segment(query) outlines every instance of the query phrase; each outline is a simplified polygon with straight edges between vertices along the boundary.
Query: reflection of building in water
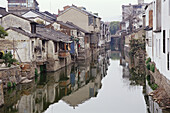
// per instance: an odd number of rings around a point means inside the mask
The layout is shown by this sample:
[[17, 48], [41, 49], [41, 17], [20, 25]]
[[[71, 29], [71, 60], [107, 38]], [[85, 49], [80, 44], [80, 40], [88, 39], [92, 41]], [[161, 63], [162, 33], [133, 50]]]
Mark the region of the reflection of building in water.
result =
[[120, 51], [111, 51], [111, 59], [114, 60], [119, 60], [121, 55], [120, 56]]
[[123, 67], [123, 78], [130, 78], [129, 66], [127, 62]]
[[[97, 55], [90, 59], [80, 63], [74, 65], [70, 65], [56, 72], [44, 74], [41, 75], [37, 84], [36, 86], [34, 83], [28, 88], [28, 86], [22, 90], [20, 88], [13, 91], [17, 92], [16, 98], [12, 99], [14, 92], [10, 94], [8, 94], [12, 96], [8, 96], [14, 101], [11, 101], [9, 105], [3, 105], [9, 107], [3, 107], [2, 109], [2, 113], [11, 112], [11, 111], [15, 111], [18, 113], [41, 113], [48, 108], [50, 104], [55, 103], [62, 99], [63, 100], [67, 103], [72, 106], [77, 106], [88, 100], [92, 97], [96, 97], [98, 93], [98, 91], [101, 87], [102, 86], [101, 81], [104, 76], [106, 76], [107, 70], [109, 65], [110, 51], [109, 51], [105, 54], [101, 55]], [[8, 102], [9, 98], [5, 98], [5, 102]], [[1, 108], [0, 111], [1, 113]]]

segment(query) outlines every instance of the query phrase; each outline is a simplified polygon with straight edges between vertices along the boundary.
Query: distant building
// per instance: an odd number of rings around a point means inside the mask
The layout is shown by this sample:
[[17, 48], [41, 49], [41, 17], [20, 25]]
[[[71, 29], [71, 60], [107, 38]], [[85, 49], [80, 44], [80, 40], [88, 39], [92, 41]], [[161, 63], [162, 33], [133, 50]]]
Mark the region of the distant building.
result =
[[96, 49], [97, 51], [98, 45], [100, 34], [100, 24], [101, 18], [95, 14], [92, 13], [86, 10], [86, 8], [82, 7], [78, 7], [74, 5], [71, 6], [66, 6], [65, 5], [64, 10], [60, 11], [59, 9], [59, 13], [57, 19], [58, 21], [62, 21], [66, 23], [67, 21], [71, 22], [77, 26], [85, 30], [86, 31], [91, 33], [90, 39], [91, 49]]
[[56, 16], [55, 16], [52, 14], [46, 11], [44, 12], [42, 12], [34, 10], [30, 10], [26, 12], [25, 12], [22, 16], [28, 19], [36, 22], [40, 24], [41, 21], [44, 25], [48, 25], [56, 21]]
[[[123, 26], [120, 26], [126, 29], [126, 30], [131, 32], [135, 30], [136, 29], [143, 27], [143, 17], [142, 17], [145, 10], [145, 6], [148, 4], [143, 2], [145, 1], [143, 0], [138, 0], [138, 4], [132, 5], [133, 4], [126, 5], [122, 5], [122, 21], [121, 25]], [[129, 25], [132, 24], [132, 26]]]
[[38, 4], [39, 5], [37, 1], [35, 0], [8, 0], [8, 12], [13, 13], [19, 15], [21, 15], [28, 11], [32, 9], [33, 10], [39, 10]]

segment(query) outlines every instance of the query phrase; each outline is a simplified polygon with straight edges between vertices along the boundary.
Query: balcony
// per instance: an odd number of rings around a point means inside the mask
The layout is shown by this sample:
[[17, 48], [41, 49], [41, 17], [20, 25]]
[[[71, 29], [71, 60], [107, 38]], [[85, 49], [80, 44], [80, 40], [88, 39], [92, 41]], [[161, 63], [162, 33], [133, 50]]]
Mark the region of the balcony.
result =
[[60, 50], [59, 53], [58, 57], [62, 59], [62, 58], [66, 58], [70, 55], [69, 51], [65, 50]]

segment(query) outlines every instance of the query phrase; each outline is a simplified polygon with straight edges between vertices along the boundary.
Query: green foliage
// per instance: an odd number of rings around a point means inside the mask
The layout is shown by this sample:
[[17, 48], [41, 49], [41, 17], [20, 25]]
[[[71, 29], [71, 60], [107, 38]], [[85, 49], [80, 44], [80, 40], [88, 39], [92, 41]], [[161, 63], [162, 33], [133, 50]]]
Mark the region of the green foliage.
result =
[[150, 66], [150, 69], [154, 74], [155, 70], [155, 65], [153, 64]]
[[38, 75], [38, 71], [36, 67], [35, 70], [35, 81], [37, 84], [39, 73]]
[[110, 23], [110, 31], [113, 36], [119, 29], [119, 26], [120, 22], [118, 21], [114, 21]]
[[148, 82], [148, 85], [153, 89], [151, 90], [155, 90], [159, 87], [156, 83], [152, 83], [150, 82], [151, 80], [150, 75], [149, 74], [146, 78]]
[[12, 59], [13, 55], [12, 56], [11, 52], [7, 52], [9, 53], [5, 53], [2, 58], [3, 59], [6, 66], [7, 68], [7, 66], [10, 67], [11, 67], [11, 63], [12, 65], [13, 63], [18, 61], [17, 60], [13, 58]]
[[147, 75], [146, 79], [149, 81], [150, 81], [150, 75]]
[[137, 54], [137, 52], [139, 49], [144, 50], [145, 50], [145, 42], [142, 41], [138, 39], [134, 39], [130, 40], [130, 50], [129, 54], [130, 56], [134, 56], [136, 52]]
[[35, 75], [36, 77], [39, 76], [38, 71], [35, 67]]
[[145, 75], [139, 74], [138, 75], [135, 71], [137, 70], [134, 68], [132, 68], [129, 70], [130, 74], [131, 75], [129, 80], [131, 81], [130, 85], [142, 85], [142, 87], [145, 83]]
[[0, 38], [6, 38], [4, 37], [9, 35], [8, 34], [1, 25], [0, 27]]
[[16, 83], [14, 81], [13, 86], [14, 87], [16, 87]]
[[150, 57], [146, 60], [146, 64], [149, 64], [147, 63], [151, 62], [151, 58]]
[[38, 22], [36, 23], [43, 25], [44, 25], [44, 21], [43, 21], [39, 19], [35, 21]]
[[146, 66], [149, 71], [150, 69], [150, 64], [146, 64], [148, 65]]
[[8, 88], [11, 88], [12, 87], [12, 83], [10, 82], [8, 82], [7, 85]]
[[154, 84], [151, 84], [150, 87], [154, 90], [155, 90], [159, 87], [158, 86], [155, 82]]

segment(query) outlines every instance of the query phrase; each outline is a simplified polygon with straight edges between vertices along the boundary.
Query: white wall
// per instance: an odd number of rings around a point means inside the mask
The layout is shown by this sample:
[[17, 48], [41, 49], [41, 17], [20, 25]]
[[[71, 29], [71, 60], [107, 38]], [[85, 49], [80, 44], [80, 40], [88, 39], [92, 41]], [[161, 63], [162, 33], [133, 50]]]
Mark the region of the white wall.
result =
[[9, 40], [15, 40], [14, 43], [14, 47], [17, 48], [17, 51], [19, 55], [19, 57], [18, 57], [17, 53], [15, 51], [15, 56], [18, 61], [19, 61], [19, 58], [20, 56], [21, 61], [24, 62], [31, 62], [30, 51], [30, 41], [29, 37], [23, 35], [12, 30], [8, 30], [7, 33], [8, 31], [8, 36], [4, 38], [6, 39]]
[[169, 51], [167, 50], [170, 50], [170, 48], [168, 48], [168, 38], [170, 38], [170, 20], [169, 22], [170, 18], [170, 5], [169, 1], [170, 2], [169, 0], [164, 0], [166, 1], [162, 1], [162, 35], [161, 33], [162, 37], [162, 42], [161, 40], [162, 46], [162, 50], [163, 50], [163, 30], [167, 31], [166, 32], [166, 36], [165, 39], [166, 46], [165, 44], [166, 50], [164, 54], [163, 51], [162, 51], [162, 57], [161, 55], [162, 59], [162, 64], [161, 68], [162, 66], [162, 71], [163, 75], [165, 75], [169, 80], [170, 78], [170, 70], [168, 70], [167, 65], [168, 65], [167, 60], [168, 55], [167, 57], [167, 55]]
[[152, 49], [153, 42], [152, 44], [153, 39], [152, 35], [153, 33], [151, 29], [150, 31], [146, 31], [146, 38], [148, 39], [148, 43], [146, 43], [146, 50], [147, 58], [149, 58], [149, 56], [152, 60], [153, 62], [153, 53], [152, 55], [153, 52], [152, 51], [153, 47]]
[[71, 9], [67, 11], [63, 14], [58, 16], [57, 19], [58, 21], [62, 21], [66, 23], [68, 21], [69, 21], [82, 28], [86, 30], [87, 31], [89, 31], [88, 22], [88, 16], [81, 12], [76, 9]]
[[10, 27], [20, 27], [24, 30], [28, 32], [31, 32], [31, 28], [30, 21], [19, 17], [11, 14], [8, 14], [8, 15], [2, 18], [2, 25], [4, 28], [5, 29], [9, 28]]
[[22, 16], [26, 18], [35, 17], [40, 16], [38, 14], [34, 13], [31, 11], [30, 11], [26, 13], [22, 15]]

